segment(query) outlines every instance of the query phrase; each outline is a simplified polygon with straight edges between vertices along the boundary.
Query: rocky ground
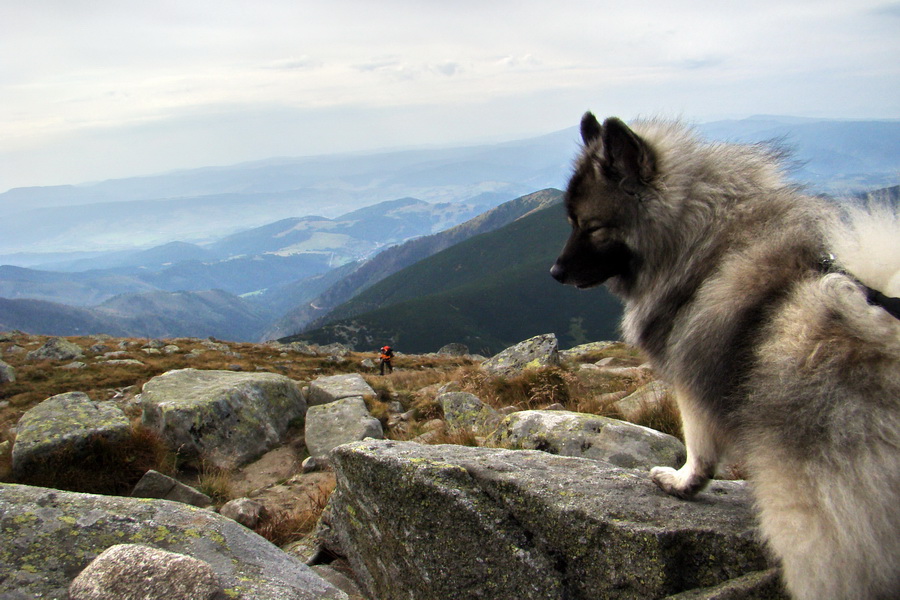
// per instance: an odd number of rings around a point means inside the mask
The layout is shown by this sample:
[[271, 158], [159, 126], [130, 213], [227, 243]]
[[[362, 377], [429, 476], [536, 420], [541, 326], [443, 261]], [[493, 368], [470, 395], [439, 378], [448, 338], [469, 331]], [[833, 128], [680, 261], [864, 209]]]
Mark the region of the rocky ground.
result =
[[[372, 597], [390, 598], [431, 584], [396, 573], [365, 551], [367, 533], [393, 527], [370, 514], [362, 530], [355, 516], [360, 510], [390, 513], [409, 472], [420, 472], [411, 499], [433, 496], [436, 503], [445, 502], [445, 466], [439, 466], [434, 483], [431, 465], [462, 464], [469, 475], [453, 484], [449, 502], [473, 494], [460, 506], [507, 513], [506, 492], [517, 498], [544, 485], [539, 479], [581, 463], [547, 463], [537, 480], [523, 475], [538, 464], [526, 453], [540, 449], [536, 456], [558, 455], [599, 465], [598, 482], [612, 468], [611, 490], [622, 496], [622, 508], [633, 491], [619, 489], [625, 481], [646, 497], [646, 469], [659, 464], [678, 466], [684, 459], [677, 412], [669, 392], [633, 350], [619, 343], [601, 342], [559, 352], [554, 335], [536, 336], [486, 360], [455, 345], [430, 355], [397, 355], [393, 374], [377, 375], [374, 353], [354, 353], [340, 346], [311, 347], [300, 344], [232, 344], [210, 339], [144, 340], [98, 336], [66, 339], [0, 332], [0, 481], [111, 495], [165, 498], [212, 508], [254, 530], [314, 568], [352, 598], [364, 596], [357, 583]], [[523, 572], [521, 581], [509, 575], [510, 590], [531, 586], [534, 565], [546, 560], [547, 545], [514, 549], [506, 566]], [[583, 591], [552, 563], [567, 542], [550, 532], [536, 534], [559, 546], [539, 573], [562, 596], [582, 597]], [[766, 566], [757, 557], [715, 566], [713, 574], [690, 585], [718, 581]], [[143, 493], [161, 470], [190, 487], [153, 495]], [[680, 505], [651, 494], [661, 532], [675, 524], [669, 517]], [[536, 514], [582, 510], [552, 493], [535, 507]], [[412, 504], [396, 514], [395, 520], [412, 519], [413, 529], [431, 530], [432, 510], [419, 516]], [[440, 552], [447, 543], [470, 544], [469, 540], [454, 541], [450, 524], [435, 546], [421, 546], [424, 554]], [[520, 460], [522, 476], [499, 485], [495, 473]], [[539, 517], [523, 531], [502, 529], [513, 540], [529, 540], [542, 525]], [[731, 535], [745, 536], [748, 503], [737, 487], [740, 524]], [[657, 573], [659, 597], [687, 586]], [[415, 536], [397, 548], [395, 560], [415, 562], [419, 557], [402, 557], [421, 541]], [[124, 427], [132, 433], [125, 451], [112, 437]], [[373, 484], [403, 475], [379, 497]], [[29, 497], [27, 492], [0, 486], [0, 496]], [[602, 490], [590, 485], [582, 495], [589, 505]], [[484, 561], [504, 560], [491, 553], [469, 565], [479, 572]], [[29, 579], [19, 556], [15, 574], [0, 576]], [[353, 446], [352, 442], [375, 438], [388, 445]], [[480, 509], [471, 515], [476, 530], [484, 516]], [[68, 422], [61, 433], [43, 422]], [[193, 556], [190, 542], [171, 542]], [[662, 558], [639, 567], [653, 573]], [[465, 454], [463, 446], [482, 446], [478, 454]], [[537, 557], [519, 565], [522, 551]], [[452, 577], [444, 582], [448, 590], [461, 583]], [[638, 569], [633, 561], [610, 569]], [[434, 458], [423, 449], [440, 444]], [[446, 576], [444, 568], [424, 580]], [[446, 590], [427, 597], [446, 598]], [[325, 510], [336, 501], [341, 510]], [[663, 535], [695, 535], [673, 531]], [[759, 557], [755, 545], [748, 556]], [[115, 477], [97, 475], [115, 470]]]

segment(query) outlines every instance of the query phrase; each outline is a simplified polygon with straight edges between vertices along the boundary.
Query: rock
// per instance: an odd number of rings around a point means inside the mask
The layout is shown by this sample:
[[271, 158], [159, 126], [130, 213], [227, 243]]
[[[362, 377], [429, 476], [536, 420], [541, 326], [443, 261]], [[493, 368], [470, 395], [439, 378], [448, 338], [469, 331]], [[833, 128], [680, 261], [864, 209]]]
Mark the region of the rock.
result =
[[98, 361], [99, 364], [112, 365], [126, 366], [137, 365], [143, 365], [144, 363], [138, 360], [134, 359], [112, 359], [108, 360]]
[[72, 582], [69, 588], [69, 600], [141, 600], [151, 598], [164, 598], [168, 600], [224, 600], [226, 596], [211, 565], [188, 556], [137, 544], [123, 544], [109, 547], [99, 555]]
[[318, 351], [319, 355], [323, 354], [340, 357], [343, 357], [350, 353], [350, 349], [339, 343], [334, 343], [326, 345], [319, 346]]
[[713, 586], [742, 575], [768, 568], [765, 552], [756, 540], [751, 495], [743, 483], [715, 481], [695, 502], [680, 501], [659, 490], [644, 472], [612, 467], [599, 462], [535, 452], [369, 440], [337, 447], [332, 454], [338, 485], [331, 498], [330, 519], [342, 553], [346, 555], [367, 595], [384, 600], [413, 598], [417, 600], [474, 599], [558, 600], [633, 599], [660, 598], [692, 589]]
[[507, 376], [516, 375], [527, 369], [560, 365], [557, 340], [555, 334], [544, 334], [519, 343], [505, 350], [484, 362], [481, 366], [483, 370], [496, 375]]
[[87, 365], [83, 362], [79, 361], [74, 361], [65, 365], [59, 368], [70, 370], [78, 370], [86, 368]]
[[155, 339], [149, 341], [143, 348], [156, 349], [160, 349], [164, 348], [167, 344], [164, 340]]
[[95, 402], [82, 392], [70, 392], [51, 397], [25, 412], [18, 422], [16, 439], [12, 453], [12, 465], [14, 474], [20, 478], [47, 461], [61, 461], [61, 468], [66, 464], [76, 464], [84, 458], [84, 453], [90, 451], [90, 443], [94, 440], [101, 438], [113, 444], [128, 437], [131, 430], [130, 422], [121, 409], [112, 402]]
[[436, 353], [440, 355], [459, 356], [465, 356], [469, 354], [469, 349], [467, 345], [459, 343], [450, 343], [440, 348]]
[[366, 600], [356, 583], [346, 575], [329, 565], [317, 565], [312, 567], [314, 571], [327, 581], [336, 587], [347, 593], [351, 600]]
[[688, 591], [669, 597], [664, 600], [791, 600], [783, 587], [777, 568], [764, 571], [760, 571], [741, 576], [714, 587]]
[[354, 397], [361, 397], [367, 400], [375, 399], [376, 395], [375, 391], [369, 386], [361, 375], [355, 373], [321, 377], [310, 383], [307, 402], [312, 406], [329, 403], [343, 398]]
[[585, 354], [600, 352], [606, 350], [615, 345], [620, 344], [620, 342], [610, 341], [600, 341], [596, 342], [592, 342], [580, 345], [567, 350], [561, 350], [560, 353], [561, 358], [569, 359], [573, 359]]
[[145, 383], [140, 396], [143, 410], [142, 423], [160, 436], [174, 449], [189, 460], [200, 459], [215, 467], [229, 469], [245, 464], [282, 442], [290, 422], [304, 418], [307, 404], [297, 384], [285, 376], [269, 373], [245, 373], [183, 369], [165, 373]]
[[371, 358], [364, 358], [360, 363], [361, 367], [362, 367], [368, 370], [373, 370], [377, 367], [376, 366], [374, 362]]
[[662, 401], [671, 393], [669, 386], [660, 380], [655, 380], [641, 387], [631, 394], [618, 401], [614, 402], [612, 405], [625, 419], [632, 419], [642, 411], [659, 404]]
[[292, 444], [286, 444], [269, 451], [258, 459], [246, 465], [230, 475], [230, 487], [233, 497], [244, 496], [253, 497], [257, 491], [273, 483], [287, 480], [298, 472], [299, 455], [297, 451]]
[[15, 368], [1, 360], [0, 361], [0, 383], [10, 383], [16, 381], [16, 372]]
[[261, 503], [255, 500], [245, 497], [232, 500], [223, 505], [219, 511], [220, 514], [237, 522], [250, 529], [254, 529], [265, 514], [265, 506]]
[[91, 346], [88, 351], [94, 354], [102, 354], [109, 351], [110, 349], [108, 346], [102, 343], [98, 343]]
[[310, 345], [299, 342], [293, 342], [287, 346], [288, 349], [294, 352], [307, 356], [313, 357], [318, 356], [318, 352], [313, 348]]
[[0, 599], [44, 598], [50, 600], [64, 600], [71, 581], [105, 549], [118, 544], [141, 544], [192, 557], [211, 565], [228, 598], [263, 600], [346, 600], [346, 595], [323, 580], [308, 567], [259, 536], [235, 522], [215, 513], [175, 502], [73, 493], [12, 484], [0, 484]]
[[494, 431], [502, 419], [500, 413], [488, 405], [484, 404], [480, 399], [471, 393], [461, 392], [449, 392], [439, 395], [436, 399], [442, 406], [446, 423], [452, 428], [460, 428], [472, 431], [477, 434], [486, 435]]
[[162, 352], [167, 355], [175, 354], [181, 351], [180, 347], [172, 344], [168, 344], [162, 348]]
[[301, 462], [301, 472], [304, 474], [326, 470], [330, 470], [330, 465], [328, 461], [325, 457], [319, 457], [309, 456]]
[[538, 450], [560, 455], [586, 458], [605, 461], [620, 467], [648, 470], [654, 466], [680, 467], [685, 462], [686, 450], [681, 441], [674, 437], [649, 428], [618, 420], [600, 416], [566, 411], [550, 411], [530, 410], [513, 413], [504, 418], [491, 439], [492, 443], [508, 448]]
[[170, 477], [151, 469], [139, 480], [130, 496], [137, 498], [143, 498], [164, 499], [178, 502], [202, 508], [210, 506], [212, 502], [211, 498], [205, 494]]
[[83, 352], [80, 346], [61, 338], [52, 338], [43, 343], [45, 344], [36, 350], [30, 352], [25, 356], [29, 360], [53, 360], [57, 361], [72, 360], [83, 357]]
[[362, 440], [368, 437], [380, 439], [384, 436], [380, 421], [369, 414], [364, 401], [361, 397], [352, 397], [310, 407], [307, 414], [305, 429], [305, 442], [310, 455], [317, 458], [327, 457], [330, 451], [337, 446], [349, 442]]

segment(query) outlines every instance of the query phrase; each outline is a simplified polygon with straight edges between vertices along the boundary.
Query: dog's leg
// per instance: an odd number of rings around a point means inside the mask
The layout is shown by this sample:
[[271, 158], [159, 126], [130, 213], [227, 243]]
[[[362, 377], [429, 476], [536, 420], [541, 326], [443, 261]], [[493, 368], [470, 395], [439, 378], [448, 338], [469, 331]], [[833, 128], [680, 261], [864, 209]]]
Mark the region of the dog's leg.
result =
[[682, 424], [687, 452], [687, 458], [684, 466], [677, 470], [670, 467], [654, 467], [650, 472], [652, 480], [666, 493], [684, 499], [689, 499], [705, 487], [714, 474], [718, 463], [720, 453], [719, 432], [705, 412], [697, 404], [693, 398], [676, 388], [676, 398], [681, 414]]

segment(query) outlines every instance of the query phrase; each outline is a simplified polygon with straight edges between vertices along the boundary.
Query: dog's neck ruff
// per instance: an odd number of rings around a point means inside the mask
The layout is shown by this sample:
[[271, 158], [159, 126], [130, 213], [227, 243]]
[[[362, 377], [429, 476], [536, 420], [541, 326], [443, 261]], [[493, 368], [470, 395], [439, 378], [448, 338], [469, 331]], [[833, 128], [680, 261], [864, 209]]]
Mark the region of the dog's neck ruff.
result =
[[818, 264], [820, 270], [824, 273], [839, 273], [847, 276], [854, 280], [866, 293], [867, 302], [871, 305], [879, 307], [891, 314], [896, 319], [900, 320], [900, 298], [896, 298], [888, 296], [879, 291], [864, 284], [860, 280], [837, 265], [835, 256], [830, 253], [821, 257]]

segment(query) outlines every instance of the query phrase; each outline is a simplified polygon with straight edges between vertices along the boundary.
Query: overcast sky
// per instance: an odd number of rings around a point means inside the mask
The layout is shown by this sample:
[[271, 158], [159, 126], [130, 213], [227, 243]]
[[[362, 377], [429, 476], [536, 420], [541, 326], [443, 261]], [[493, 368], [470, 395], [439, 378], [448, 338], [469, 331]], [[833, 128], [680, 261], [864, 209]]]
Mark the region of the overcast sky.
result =
[[681, 117], [696, 122], [763, 114], [845, 118], [900, 118], [900, 3], [868, 0], [552, 1], [528, 0], [139, 0], [0, 0], [0, 192], [19, 186], [73, 183], [266, 158], [398, 147], [515, 139], [575, 126], [584, 110], [627, 118], [649, 114]]

